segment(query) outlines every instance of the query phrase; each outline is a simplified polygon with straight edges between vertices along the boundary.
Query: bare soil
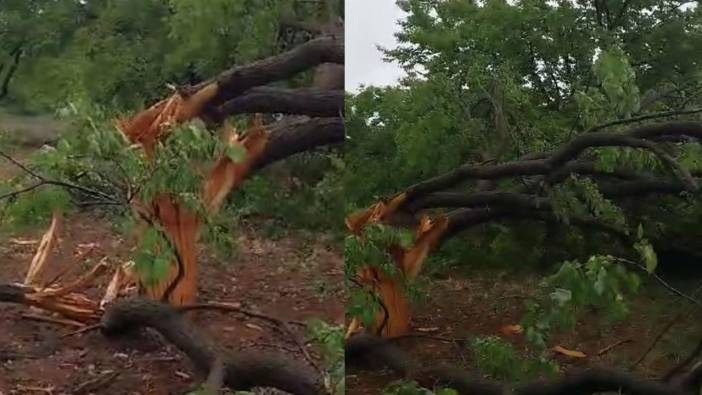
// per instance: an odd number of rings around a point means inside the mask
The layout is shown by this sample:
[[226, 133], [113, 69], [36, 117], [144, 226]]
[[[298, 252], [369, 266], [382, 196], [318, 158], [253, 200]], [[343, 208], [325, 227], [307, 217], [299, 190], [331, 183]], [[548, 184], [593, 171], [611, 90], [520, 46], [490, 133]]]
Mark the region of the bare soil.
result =
[[[529, 347], [523, 335], [505, 335], [500, 328], [506, 325], [518, 324], [525, 313], [525, 302], [537, 289], [539, 278], [533, 274], [484, 271], [470, 273], [454, 273], [447, 278], [434, 280], [428, 297], [414, 307], [415, 315], [413, 321], [414, 333], [419, 335], [397, 340], [399, 345], [419, 360], [431, 365], [444, 364], [459, 366], [472, 373], [484, 374], [476, 368], [470, 345], [470, 339], [486, 336], [499, 336], [514, 345], [517, 355], [526, 357], [530, 355]], [[633, 371], [644, 377], [659, 377], [692, 352], [702, 336], [702, 323], [698, 319], [699, 307], [669, 293], [654, 282], [644, 282], [642, 292], [632, 301], [630, 314], [626, 320], [613, 324], [607, 322], [595, 313], [589, 313], [580, 320], [574, 333], [556, 334], [548, 344], [586, 353], [587, 358], [573, 358], [554, 353], [549, 357], [558, 362], [561, 372], [580, 367], [613, 367]], [[399, 377], [388, 371], [361, 371], [348, 369], [347, 374], [347, 393], [355, 395], [376, 395]], [[646, 351], [672, 319], [675, 323], [639, 365], [631, 367]], [[702, 275], [695, 279], [672, 279], [679, 288], [691, 292], [702, 279]], [[627, 341], [600, 355], [598, 351], [626, 340]], [[458, 342], [446, 341], [457, 338]]]
[[[117, 372], [118, 376], [108, 385], [94, 392], [102, 394], [182, 394], [196, 383], [189, 360], [154, 334], [114, 341], [105, 339], [99, 332], [93, 332], [61, 338], [75, 328], [25, 319], [23, 315], [31, 312], [25, 307], [1, 303], [0, 311], [0, 394], [71, 394], [79, 385], [109, 371]], [[201, 253], [201, 300], [237, 302], [247, 309], [261, 312], [281, 319], [304, 320], [318, 318], [341, 325], [344, 319], [342, 258], [336, 248], [322, 241], [320, 236], [292, 233], [278, 240], [272, 240], [262, 236], [253, 228], [241, 230], [238, 253], [226, 262], [217, 261], [206, 253]], [[128, 261], [130, 246], [113, 231], [108, 219], [90, 211], [70, 216], [63, 225], [59, 247], [51, 261], [51, 273], [71, 265], [81, 266], [72, 275], [79, 275], [105, 255], [114, 263]], [[305, 361], [292, 339], [266, 322], [232, 314], [217, 312], [200, 312], [194, 319], [203, 331], [232, 349], [252, 348], [285, 353], [296, 359]], [[15, 282], [23, 280], [36, 246], [15, 244], [7, 240], [0, 240], [0, 282]], [[82, 262], [73, 262], [80, 244], [95, 243], [99, 246]], [[98, 296], [109, 280], [107, 276], [85, 293]], [[34, 240], [40, 237], [42, 229], [15, 237]], [[304, 338], [303, 329], [298, 328], [297, 338]]]
[[[110, 372], [118, 374], [109, 384], [87, 393], [142, 395], [183, 394], [198, 382], [186, 357], [155, 334], [150, 333], [134, 338], [108, 340], [96, 331], [67, 337], [75, 328], [27, 319], [24, 315], [34, 313], [24, 306], [0, 304], [0, 395], [42, 394], [47, 395], [73, 394], [80, 385]], [[240, 303], [243, 308], [285, 320], [321, 319], [334, 324], [344, 324], [343, 260], [340, 247], [325, 235], [293, 230], [276, 239], [262, 234], [265, 227], [253, 220], [250, 225], [244, 225], [236, 237], [238, 249], [223, 261], [206, 251], [200, 253], [200, 300]], [[84, 273], [104, 256], [116, 264], [129, 260], [134, 246], [130, 240], [123, 240], [115, 230], [110, 218], [95, 211], [70, 214], [61, 225], [59, 246], [52, 254], [47, 279], [67, 267], [76, 266], [62, 281], [67, 282]], [[287, 354], [290, 358], [307, 363], [295, 340], [267, 322], [230, 313], [202, 311], [191, 316], [202, 331], [231, 349], [256, 349]], [[0, 233], [0, 283], [22, 282], [37, 246], [13, 243], [9, 239], [38, 240], [46, 229], [37, 229], [19, 234]], [[30, 131], [44, 137], [53, 135], [58, 127], [47, 117], [14, 117], [0, 111], [0, 130]], [[25, 161], [35, 148], [6, 143], [2, 148], [18, 160]], [[83, 292], [94, 298], [100, 298], [111, 275], [102, 278]], [[0, 157], [0, 181], [19, 174], [19, 169]], [[92, 242], [98, 246], [81, 261], [75, 259], [78, 251]], [[305, 342], [317, 365], [321, 365], [313, 343]], [[305, 339], [304, 327], [292, 326], [298, 339]]]
[[0, 136], [4, 135], [12, 142], [24, 146], [39, 147], [42, 145], [56, 140], [60, 130], [65, 127], [64, 123], [49, 115], [24, 115], [13, 113], [4, 109], [0, 108]]

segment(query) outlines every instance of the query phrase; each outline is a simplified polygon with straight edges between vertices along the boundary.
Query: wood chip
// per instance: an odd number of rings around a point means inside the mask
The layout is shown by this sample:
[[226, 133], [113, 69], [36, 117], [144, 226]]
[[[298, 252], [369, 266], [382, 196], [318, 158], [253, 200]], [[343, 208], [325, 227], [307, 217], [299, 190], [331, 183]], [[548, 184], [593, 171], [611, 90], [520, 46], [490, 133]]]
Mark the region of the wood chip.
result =
[[30, 239], [11, 238], [10, 240], [9, 238], [9, 242], [16, 245], [33, 245], [38, 243], [39, 242], [38, 240]]
[[559, 345], [556, 346], [552, 348], [552, 352], [553, 351], [560, 354], [571, 357], [576, 358], [584, 358], [588, 356], [584, 353], [580, 351], [573, 350], [567, 349]]

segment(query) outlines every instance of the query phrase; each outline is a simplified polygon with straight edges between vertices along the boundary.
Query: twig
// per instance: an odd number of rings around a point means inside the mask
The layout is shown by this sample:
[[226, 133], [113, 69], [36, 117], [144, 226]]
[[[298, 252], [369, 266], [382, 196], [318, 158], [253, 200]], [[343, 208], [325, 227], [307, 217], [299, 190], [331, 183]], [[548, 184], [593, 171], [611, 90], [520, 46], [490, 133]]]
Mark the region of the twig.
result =
[[31, 186], [18, 191], [11, 192], [0, 196], [0, 200], [18, 195], [18, 194], [28, 192], [41, 186], [46, 185], [53, 185], [75, 190], [97, 197], [117, 205], [122, 205], [123, 203], [116, 200], [111, 196], [99, 191], [91, 189], [74, 184], [56, 180], [50, 180], [30, 169], [9, 155], [1, 151], [0, 150], [0, 155], [33, 177], [39, 180], [39, 182]]
[[113, 380], [120, 374], [115, 371], [110, 371], [102, 374], [96, 378], [86, 381], [75, 388], [74, 393], [77, 395], [85, 393], [90, 393], [94, 392], [98, 389], [103, 387], [113, 382]]
[[669, 284], [663, 279], [655, 273], [650, 273], [647, 269], [635, 262], [624, 258], [615, 258], [619, 261], [633, 266], [639, 270], [646, 272], [649, 276], [653, 278], [657, 281], [667, 289], [674, 294], [679, 296], [693, 303], [698, 306], [702, 307], [702, 302], [701, 302], [693, 297], [684, 293], [673, 287]]
[[281, 320], [282, 327], [288, 335], [293, 341], [301, 352], [307, 361], [322, 377], [325, 375], [325, 371], [316, 363], [309, 353], [305, 345], [295, 334], [287, 323]]
[[15, 159], [2, 151], [0, 151], [0, 155], [27, 173], [38, 179], [43, 180], [44, 178], [25, 166], [20, 162]]
[[16, 389], [20, 391], [41, 392], [46, 393], [50, 395], [52, 395], [55, 389], [53, 386], [42, 387], [30, 386], [26, 386], [19, 384], [21, 385], [17, 385]]
[[203, 309], [230, 311], [240, 313], [248, 316], [265, 320], [271, 322], [280, 328], [291, 338], [310, 365], [323, 375], [323, 371], [318, 365], [311, 356], [304, 345], [290, 328], [289, 324], [293, 324], [303, 326], [307, 325], [301, 321], [287, 320], [283, 320], [261, 313], [249, 311], [241, 308], [240, 306], [228, 303], [216, 302], [210, 302], [208, 303], [196, 304], [178, 307], [175, 310], [182, 312]]
[[689, 356], [674, 367], [663, 377], [663, 381], [668, 381], [671, 379], [689, 364], [702, 353], [702, 339], [696, 347]]
[[91, 247], [82, 251], [74, 258], [72, 263], [67, 266], [43, 286], [40, 290], [40, 292], [48, 288], [53, 285], [65, 275], [78, 266], [78, 263], [95, 249], [95, 246], [89, 246]]
[[37, 293], [38, 296], [45, 297], [53, 297], [55, 298], [66, 295], [73, 292], [78, 289], [82, 288], [89, 284], [96, 278], [105, 273], [109, 266], [106, 262], [108, 257], [105, 257], [87, 273], [74, 281], [63, 287], [55, 289], [46, 289]]
[[96, 324], [85, 326], [79, 329], [63, 335], [62, 334], [61, 338], [64, 338], [96, 330], [101, 328], [103, 324], [99, 323], [97, 324]]
[[290, 353], [294, 353], [298, 351], [299, 350], [295, 349], [281, 345], [272, 343], [259, 342], [255, 342], [254, 344], [253, 342], [253, 346], [258, 346], [279, 349]]
[[607, 353], [613, 349], [621, 345], [629, 343], [634, 341], [631, 339], [624, 339], [609, 345], [599, 350], [597, 353], [598, 356], [601, 356]]
[[632, 369], [638, 366], [648, 355], [655, 347], [662, 338], [682, 316], [680, 312], [670, 321], [666, 325], [659, 333], [654, 340], [639, 358], [632, 364], [630, 368]]
[[271, 322], [277, 325], [281, 325], [285, 322], [296, 325], [305, 327], [307, 326], [304, 322], [295, 320], [288, 320], [284, 321], [280, 319], [267, 315], [263, 313], [246, 310], [235, 304], [220, 302], [209, 302], [207, 303], [203, 303], [181, 306], [176, 308], [177, 311], [183, 312], [195, 310], [214, 310], [227, 311], [239, 313], [247, 316], [264, 320]]
[[2, 195], [0, 195], [0, 200], [11, 198], [12, 198], [21, 194], [29, 192], [33, 190], [46, 184], [45, 182], [41, 181], [37, 183], [28, 187], [15, 191], [10, 192]]
[[420, 333], [407, 333], [395, 337], [392, 339], [411, 338], [423, 338], [435, 340], [444, 342], [460, 344], [466, 341], [466, 339], [455, 338], [451, 338], [442, 336], [437, 336]]
[[84, 327], [84, 324], [76, 321], [71, 320], [52, 317], [48, 316], [23, 313], [20, 317], [31, 320], [47, 322], [76, 327]]
[[597, 131], [613, 126], [638, 122], [640, 121], [679, 115], [693, 114], [702, 112], [702, 109], [698, 108], [697, 109], [685, 110], [680, 110], [663, 112], [644, 114], [629, 118], [610, 121], [593, 127], [587, 130], [587, 133], [589, 133]]

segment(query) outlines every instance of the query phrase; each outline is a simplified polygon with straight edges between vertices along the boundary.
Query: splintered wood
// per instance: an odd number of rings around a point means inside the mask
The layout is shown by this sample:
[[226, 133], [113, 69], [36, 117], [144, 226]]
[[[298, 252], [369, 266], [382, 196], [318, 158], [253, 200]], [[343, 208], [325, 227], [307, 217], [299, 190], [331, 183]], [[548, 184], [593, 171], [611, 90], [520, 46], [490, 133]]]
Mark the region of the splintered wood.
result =
[[[36, 309], [42, 314], [26, 314], [26, 318], [66, 324], [74, 326], [92, 324], [99, 320], [106, 303], [99, 303], [81, 292], [93, 284], [97, 279], [109, 271], [110, 267], [105, 256], [86, 273], [65, 285], [59, 283], [68, 270], [64, 270], [48, 282], [42, 279], [51, 261], [51, 254], [58, 245], [61, 214], [54, 213], [51, 224], [39, 243], [38, 247], [29, 267], [23, 284], [16, 284], [24, 293], [21, 303]], [[116, 290], [108, 287], [108, 291], [115, 295], [126, 288], [132, 281], [126, 273], [121, 279], [119, 284], [115, 286]], [[78, 256], [82, 260], [93, 247], [85, 248], [78, 252]], [[127, 271], [122, 267], [118, 267], [117, 271]], [[53, 317], [58, 315], [64, 318]]]
[[53, 213], [52, 220], [49, 229], [42, 237], [37, 250], [33, 258], [24, 281], [24, 284], [29, 286], [36, 285], [37, 280], [44, 272], [50, 251], [57, 242], [57, 234], [61, 216], [57, 213]]
[[[396, 337], [408, 333], [410, 326], [411, 316], [408, 299], [404, 287], [404, 282], [415, 278], [421, 270], [423, 263], [431, 252], [437, 248], [448, 228], [448, 219], [443, 215], [432, 219], [423, 215], [415, 233], [415, 241], [414, 245], [406, 249], [399, 246], [392, 246], [390, 251], [394, 264], [399, 270], [400, 276], [392, 276], [385, 273], [380, 269], [368, 266], [361, 268], [357, 276], [359, 283], [363, 284], [379, 298], [382, 308], [376, 315], [375, 321], [370, 330], [384, 337]], [[347, 227], [352, 234], [362, 236], [363, 229], [371, 224], [384, 222], [391, 218], [406, 201], [407, 197], [406, 193], [402, 193], [387, 202], [380, 202], [363, 211], [350, 215], [346, 220]], [[359, 319], [354, 316], [346, 334], [347, 338], [361, 327]]]
[[[175, 306], [196, 303], [198, 279], [197, 251], [202, 219], [197, 214], [180, 204], [171, 196], [164, 194], [149, 202], [134, 201], [134, 210], [140, 214], [140, 218], [161, 224], [174, 246], [176, 257], [164, 279], [151, 284], [139, 284], [145, 295], [153, 299], [167, 301]], [[157, 155], [156, 148], [158, 142], [163, 140], [173, 127], [200, 117], [206, 106], [218, 93], [218, 83], [212, 83], [186, 97], [178, 92], [138, 114], [131, 119], [122, 119], [117, 121], [117, 126], [131, 143], [140, 145], [144, 150], [147, 157], [152, 158]], [[258, 114], [251, 129], [242, 138], [230, 125], [224, 124], [222, 137], [228, 145], [242, 147], [247, 154], [242, 161], [234, 162], [227, 156], [220, 158], [209, 172], [205, 180], [202, 192], [204, 204], [209, 215], [217, 212], [230, 192], [239, 187], [255, 166], [267, 147], [268, 134], [262, 123], [262, 118]]]

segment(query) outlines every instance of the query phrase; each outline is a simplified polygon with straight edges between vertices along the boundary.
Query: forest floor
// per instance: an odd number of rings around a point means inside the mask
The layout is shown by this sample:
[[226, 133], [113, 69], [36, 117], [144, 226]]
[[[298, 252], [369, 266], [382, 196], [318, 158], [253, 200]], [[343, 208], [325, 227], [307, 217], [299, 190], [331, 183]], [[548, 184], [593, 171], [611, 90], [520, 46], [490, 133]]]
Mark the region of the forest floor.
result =
[[[525, 303], [537, 291], [539, 279], [535, 273], [476, 270], [469, 273], [454, 273], [442, 279], [434, 279], [426, 299], [414, 306], [413, 332], [418, 335], [395, 340], [417, 360], [431, 365], [444, 364], [461, 367], [467, 371], [488, 377], [478, 369], [470, 344], [471, 339], [488, 336], [497, 336], [513, 345], [516, 357], [529, 358], [529, 348], [524, 335], [505, 335], [501, 329], [507, 325], [519, 324], [526, 310]], [[575, 332], [555, 334], [549, 341], [549, 347], [559, 345], [567, 349], [580, 351], [586, 354], [586, 358], [575, 358], [553, 353], [549, 357], [558, 364], [561, 371], [582, 367], [612, 367], [633, 371], [644, 377], [660, 377], [692, 352], [702, 336], [702, 321], [698, 320], [699, 307], [677, 296], [671, 294], [657, 283], [643, 278], [642, 291], [631, 301], [630, 312], [625, 320], [614, 324], [608, 323], [594, 313], [588, 313], [578, 321]], [[355, 395], [376, 395], [399, 377], [386, 370], [369, 372], [348, 369], [347, 374], [347, 393]], [[690, 292], [702, 283], [702, 275], [695, 277], [671, 279], [679, 289]], [[632, 367], [647, 351], [673, 320], [675, 322], [650, 351], [644, 360]]]
[[[27, 319], [24, 315], [31, 313], [27, 307], [0, 303], [0, 395], [42, 394], [47, 395], [72, 394], [79, 385], [111, 371], [119, 374], [108, 384], [93, 392], [97, 394], [182, 394], [196, 383], [190, 362], [179, 351], [156, 336], [141, 336], [137, 339], [107, 340], [97, 331], [66, 337], [74, 328]], [[201, 251], [200, 300], [240, 303], [242, 308], [263, 313], [280, 319], [304, 321], [315, 318], [339, 325], [344, 322], [342, 250], [325, 236], [298, 231], [289, 231], [277, 238], [266, 237], [256, 224], [242, 226], [237, 236], [238, 251], [226, 262], [219, 261], [205, 251]], [[131, 243], [118, 235], [109, 219], [93, 211], [73, 213], [62, 224], [58, 247], [51, 256], [48, 278], [62, 269], [72, 265], [78, 266], [63, 282], [76, 278], [106, 255], [113, 264], [130, 260]], [[193, 317], [196, 325], [221, 344], [233, 349], [254, 349], [288, 354], [290, 358], [304, 362], [304, 358], [291, 337], [266, 322], [232, 313], [202, 311]], [[18, 243], [17, 240], [38, 240], [45, 229], [34, 230], [0, 237], [0, 283], [19, 282], [23, 280], [37, 245]], [[102, 278], [84, 292], [99, 299], [109, 280], [110, 275]], [[16, 171], [5, 162], [0, 160], [0, 178], [10, 177]], [[80, 262], [73, 261], [77, 252], [92, 244], [96, 247]], [[298, 327], [294, 331], [299, 340], [306, 337], [305, 328]], [[20, 158], [32, 150], [19, 148], [11, 151]], [[314, 359], [319, 357], [313, 344], [306, 342]]]

